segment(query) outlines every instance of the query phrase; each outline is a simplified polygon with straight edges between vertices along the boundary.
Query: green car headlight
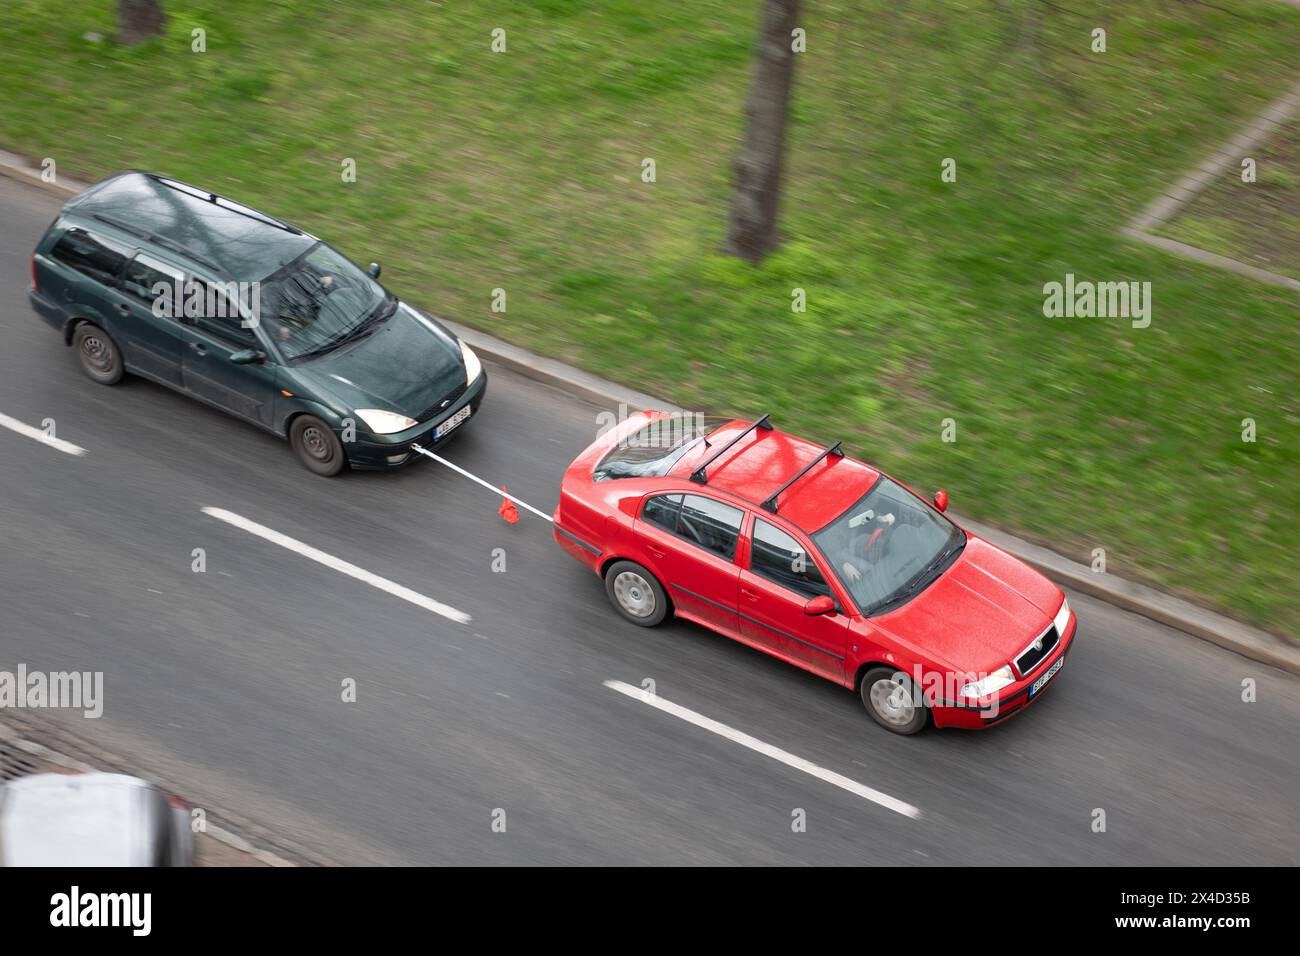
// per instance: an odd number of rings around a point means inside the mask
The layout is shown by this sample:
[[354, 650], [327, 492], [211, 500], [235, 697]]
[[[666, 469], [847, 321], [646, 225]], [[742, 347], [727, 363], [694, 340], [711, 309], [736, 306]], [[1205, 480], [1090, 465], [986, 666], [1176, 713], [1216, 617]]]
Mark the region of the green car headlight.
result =
[[479, 376], [482, 370], [481, 361], [473, 350], [466, 344], [462, 341], [459, 342], [466, 369], [466, 382], [467, 386], [472, 384]]
[[380, 435], [392, 434], [415, 426], [419, 423], [412, 418], [389, 411], [378, 409], [356, 409], [355, 413], [366, 425], [373, 434]]

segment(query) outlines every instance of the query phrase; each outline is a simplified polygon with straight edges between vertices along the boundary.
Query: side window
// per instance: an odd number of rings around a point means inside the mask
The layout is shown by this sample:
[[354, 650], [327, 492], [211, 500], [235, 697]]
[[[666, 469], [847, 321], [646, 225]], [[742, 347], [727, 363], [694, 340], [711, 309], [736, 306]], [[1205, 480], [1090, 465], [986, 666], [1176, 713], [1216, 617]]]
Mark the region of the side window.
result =
[[121, 270], [126, 260], [125, 254], [84, 230], [76, 227], [67, 230], [51, 251], [51, 257], [61, 262], [82, 274], [102, 283], [111, 284]]
[[670, 533], [676, 533], [676, 528], [682, 497], [681, 493], [671, 495], [659, 495], [647, 499], [643, 508], [642, 517], [646, 522], [653, 524]]
[[685, 495], [681, 503], [676, 533], [686, 540], [730, 560], [734, 557], [737, 542], [744, 512], [739, 509], [705, 497], [696, 495]]
[[[152, 308], [159, 295], [167, 296], [165, 315], [174, 315], [173, 303], [177, 296], [178, 281], [183, 275], [177, 270], [149, 256], [140, 254], [127, 263], [123, 274], [122, 291]], [[160, 283], [167, 288], [165, 292], [156, 288]], [[181, 293], [183, 302], [183, 288]]]
[[750, 560], [751, 571], [808, 598], [824, 595], [832, 596], [831, 590], [804, 547], [786, 532], [760, 519], [755, 519]]
[[254, 347], [257, 343], [257, 339], [251, 329], [244, 327], [236, 300], [229, 297], [220, 287], [197, 280], [193, 280], [202, 288], [203, 302], [199, 316], [194, 320], [198, 328], [239, 348]]

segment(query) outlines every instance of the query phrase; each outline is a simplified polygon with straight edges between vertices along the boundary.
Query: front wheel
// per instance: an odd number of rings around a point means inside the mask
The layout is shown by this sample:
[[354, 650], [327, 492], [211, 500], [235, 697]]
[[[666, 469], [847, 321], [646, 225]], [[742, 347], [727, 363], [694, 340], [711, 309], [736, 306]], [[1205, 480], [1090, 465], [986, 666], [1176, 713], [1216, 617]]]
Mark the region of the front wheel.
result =
[[341, 443], [331, 427], [318, 418], [308, 415], [302, 415], [295, 419], [290, 427], [289, 440], [294, 453], [301, 463], [315, 474], [328, 477], [336, 475], [346, 466], [346, 457]]
[[864, 705], [874, 720], [888, 731], [903, 735], [912, 735], [923, 729], [927, 721], [928, 711], [914, 684], [907, 675], [893, 668], [885, 667], [876, 667], [869, 670], [863, 677], [860, 687], [861, 697]]
[[638, 626], [649, 627], [661, 623], [668, 614], [669, 602], [662, 586], [651, 572], [632, 561], [616, 561], [607, 571], [605, 577], [606, 590], [611, 602], [623, 617]]

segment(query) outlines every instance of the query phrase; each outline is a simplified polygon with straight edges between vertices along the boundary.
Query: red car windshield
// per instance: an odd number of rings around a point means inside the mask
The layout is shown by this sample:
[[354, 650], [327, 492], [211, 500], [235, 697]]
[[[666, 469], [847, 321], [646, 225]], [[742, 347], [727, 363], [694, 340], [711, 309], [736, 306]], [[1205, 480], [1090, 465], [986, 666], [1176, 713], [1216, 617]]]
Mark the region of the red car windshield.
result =
[[964, 532], [896, 482], [882, 476], [862, 499], [833, 522], [812, 537], [859, 608], [867, 615], [881, 613], [904, 603], [938, 577], [965, 545]]
[[725, 418], [696, 415], [673, 415], [653, 420], [622, 439], [615, 448], [606, 454], [593, 471], [593, 479], [597, 481], [631, 477], [663, 477], [689, 448], [729, 421]]

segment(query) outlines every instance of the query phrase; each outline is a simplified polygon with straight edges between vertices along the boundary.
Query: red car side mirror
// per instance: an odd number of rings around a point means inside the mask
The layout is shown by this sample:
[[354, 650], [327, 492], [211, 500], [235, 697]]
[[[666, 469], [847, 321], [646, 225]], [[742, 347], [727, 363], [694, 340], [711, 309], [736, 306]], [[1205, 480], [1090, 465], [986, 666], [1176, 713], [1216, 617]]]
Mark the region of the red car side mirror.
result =
[[820, 595], [810, 599], [805, 605], [804, 609], [804, 613], [811, 616], [823, 615], [835, 611], [835, 602], [830, 596], [824, 595]]
[[948, 493], [943, 489], [939, 489], [934, 496], [934, 506], [941, 512], [945, 512], [948, 506]]

